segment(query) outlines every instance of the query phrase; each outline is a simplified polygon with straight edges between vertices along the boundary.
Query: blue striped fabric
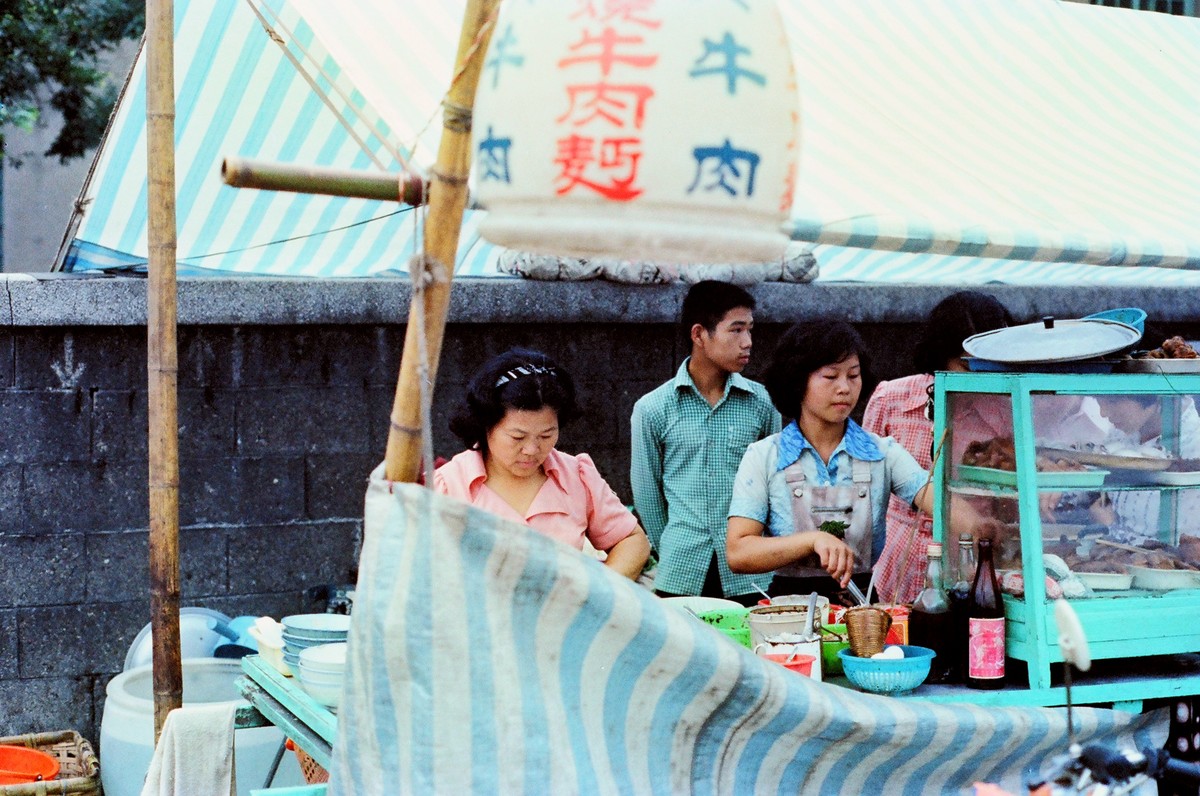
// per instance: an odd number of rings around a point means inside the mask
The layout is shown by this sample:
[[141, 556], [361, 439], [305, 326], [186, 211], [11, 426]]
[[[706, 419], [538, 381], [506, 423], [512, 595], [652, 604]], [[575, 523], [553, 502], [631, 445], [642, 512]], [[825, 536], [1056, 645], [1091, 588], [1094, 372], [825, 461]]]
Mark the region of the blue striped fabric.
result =
[[[1193, 145], [1200, 135], [1200, 19], [1047, 0], [781, 0], [781, 10], [794, 48], [803, 119], [797, 189], [790, 225], [793, 238], [818, 243], [819, 280], [975, 284], [999, 281], [1024, 284], [1196, 284], [1187, 270], [1200, 270], [1200, 154]], [[399, 171], [403, 161], [427, 169], [438, 144], [440, 99], [449, 79], [465, 0], [330, 3], [325, 0], [178, 0], [176, 33], [179, 260], [204, 270], [242, 274], [360, 276], [404, 270], [420, 229], [391, 203], [229, 189], [216, 178], [225, 155], [304, 164]], [[63, 267], [81, 270], [146, 260], [144, 68], [140, 58], [81, 200], [84, 209]], [[474, 218], [464, 232], [456, 267], [461, 275], [496, 275], [497, 248], [478, 238]]]
[[[1017, 787], [1021, 770], [1066, 749], [1065, 712], [1047, 709], [986, 709], [968, 705], [937, 706], [864, 694], [802, 678], [763, 661], [640, 588], [561, 544], [418, 486], [386, 484], [375, 471], [368, 491], [364, 544], [329, 793], [334, 796], [392, 793], [888, 793], [905, 794], [958, 793], [980, 779]], [[1161, 744], [1166, 720], [1159, 712], [1138, 717], [1102, 709], [1081, 709], [1075, 712], [1078, 740], [1115, 739], [1142, 745]]]

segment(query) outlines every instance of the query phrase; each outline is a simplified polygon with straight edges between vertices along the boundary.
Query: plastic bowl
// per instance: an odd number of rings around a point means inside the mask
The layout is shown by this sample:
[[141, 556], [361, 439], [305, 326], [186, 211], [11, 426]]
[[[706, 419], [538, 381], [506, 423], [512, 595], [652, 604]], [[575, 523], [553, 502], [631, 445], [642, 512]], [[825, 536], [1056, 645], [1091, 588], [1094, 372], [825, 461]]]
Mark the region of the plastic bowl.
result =
[[308, 683], [322, 686], [339, 687], [344, 680], [344, 674], [340, 673], [335, 674], [321, 673], [317, 673], [312, 671], [302, 663], [299, 668], [298, 677], [302, 683]]
[[752, 648], [750, 631], [746, 618], [749, 612], [749, 608], [739, 607], [735, 609], [710, 610], [697, 615], [704, 622], [747, 649]]
[[1144, 334], [1144, 326], [1147, 315], [1145, 311], [1139, 308], [1117, 308], [1084, 316], [1083, 320], [1107, 320], [1119, 322], [1134, 328], [1140, 334]]
[[840, 624], [823, 625], [823, 629], [841, 636], [844, 640], [838, 641], [832, 636], [822, 632], [821, 637], [822, 667], [823, 674], [827, 676], [834, 676], [843, 674], [843, 667], [838, 652], [849, 647], [846, 624]]
[[[9, 745], [0, 745], [0, 785], [19, 785], [54, 779], [59, 775], [60, 765], [56, 758], [41, 751], [21, 746]], [[23, 787], [19, 791], [26, 792]]]
[[897, 696], [909, 693], [922, 684], [928, 676], [935, 652], [929, 648], [910, 645], [900, 645], [906, 657], [899, 659], [860, 658], [847, 649], [843, 649], [838, 652], [845, 676], [857, 688], [875, 693]]

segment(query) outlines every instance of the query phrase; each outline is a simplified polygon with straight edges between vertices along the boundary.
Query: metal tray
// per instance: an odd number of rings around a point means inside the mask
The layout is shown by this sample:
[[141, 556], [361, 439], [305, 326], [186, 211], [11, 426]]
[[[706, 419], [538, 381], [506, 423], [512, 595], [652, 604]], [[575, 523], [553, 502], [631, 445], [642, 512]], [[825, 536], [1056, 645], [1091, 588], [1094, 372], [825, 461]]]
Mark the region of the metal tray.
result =
[[1171, 466], [1171, 460], [1166, 458], [1123, 456], [1103, 453], [1044, 447], [1038, 447], [1037, 451], [1045, 454], [1069, 459], [1084, 464], [1112, 469], [1150, 471], [1162, 471]]
[[1200, 359], [1158, 359], [1142, 358], [1116, 361], [1116, 372], [1137, 373], [1158, 373], [1175, 374], [1200, 373]]
[[1133, 582], [1133, 575], [1128, 573], [1077, 572], [1075, 573], [1079, 579], [1095, 591], [1110, 591], [1129, 590]]
[[[1037, 486], [1069, 489], [1101, 487], [1108, 472], [1102, 468], [1076, 471], [1038, 471], [1036, 476]], [[1013, 471], [965, 465], [959, 465], [958, 472], [960, 479], [964, 480], [1015, 487], [1017, 483], [1017, 473]]]
[[1191, 486], [1200, 485], [1200, 471], [1176, 471], [1164, 470], [1142, 474], [1142, 479], [1144, 483], [1159, 485], [1182, 486]]
[[1133, 576], [1134, 584], [1137, 588], [1152, 590], [1194, 589], [1200, 589], [1200, 571], [1149, 568], [1131, 565], [1130, 570]]

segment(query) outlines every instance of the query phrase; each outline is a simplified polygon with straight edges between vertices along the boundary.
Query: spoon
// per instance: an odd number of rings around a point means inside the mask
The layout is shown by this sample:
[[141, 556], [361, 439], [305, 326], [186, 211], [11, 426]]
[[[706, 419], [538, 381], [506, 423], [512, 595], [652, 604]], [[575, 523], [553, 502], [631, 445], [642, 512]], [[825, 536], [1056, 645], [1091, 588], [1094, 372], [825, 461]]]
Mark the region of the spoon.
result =
[[772, 603], [772, 599], [768, 593], [756, 584], [752, 584], [753, 588], [761, 594], [766, 598], [769, 604]]
[[850, 579], [846, 588], [850, 593], [859, 603], [859, 604], [864, 606], [869, 605], [869, 602], [858, 586]]
[[785, 665], [792, 663], [795, 658], [797, 657], [800, 652], [801, 647], [800, 643], [793, 646], [792, 651], [784, 662]]

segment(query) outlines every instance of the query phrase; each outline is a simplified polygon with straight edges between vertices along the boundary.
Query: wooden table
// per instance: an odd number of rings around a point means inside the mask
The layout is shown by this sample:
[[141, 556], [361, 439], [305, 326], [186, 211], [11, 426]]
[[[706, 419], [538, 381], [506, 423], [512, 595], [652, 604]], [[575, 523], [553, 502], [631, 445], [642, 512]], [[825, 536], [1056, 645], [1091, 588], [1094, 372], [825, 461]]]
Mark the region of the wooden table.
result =
[[324, 768], [331, 769], [332, 747], [337, 735], [337, 718], [331, 710], [317, 702], [305, 692], [295, 678], [285, 676], [268, 664], [257, 654], [242, 658], [243, 677], [237, 681], [237, 688], [252, 707], [240, 710], [236, 720], [236, 727], [275, 726]]

